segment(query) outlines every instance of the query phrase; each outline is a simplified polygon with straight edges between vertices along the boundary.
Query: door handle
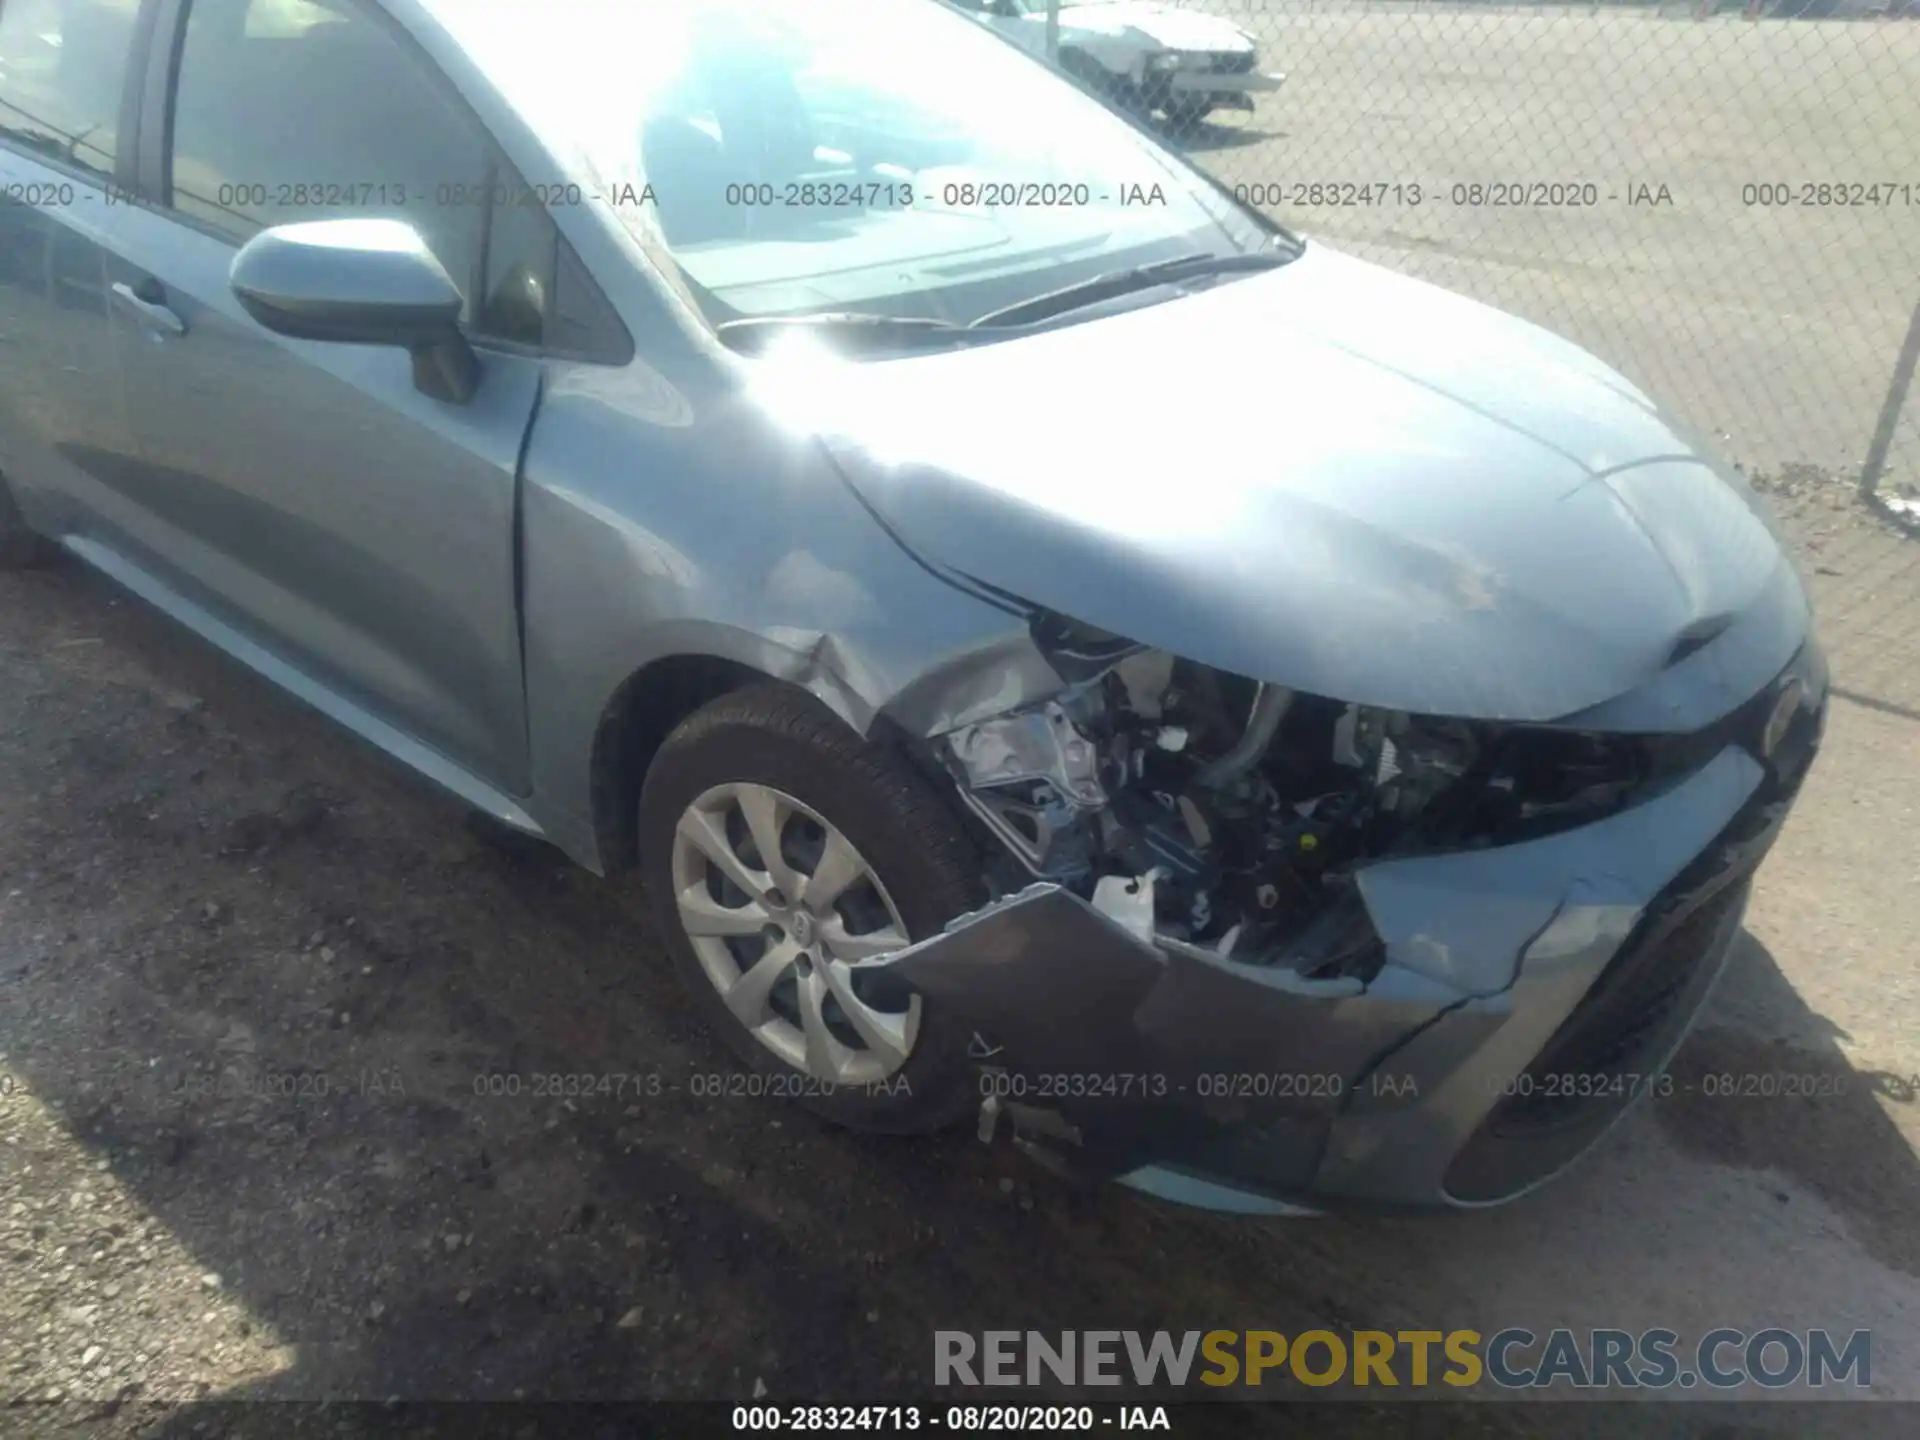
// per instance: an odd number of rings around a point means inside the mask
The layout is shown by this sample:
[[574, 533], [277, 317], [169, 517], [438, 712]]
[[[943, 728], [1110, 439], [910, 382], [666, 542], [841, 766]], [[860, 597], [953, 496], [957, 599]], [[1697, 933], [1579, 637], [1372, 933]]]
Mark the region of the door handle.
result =
[[124, 282], [116, 282], [111, 287], [112, 296], [122, 307], [131, 311], [154, 330], [176, 337], [185, 336], [187, 329], [184, 320], [161, 300], [144, 298], [135, 287]]

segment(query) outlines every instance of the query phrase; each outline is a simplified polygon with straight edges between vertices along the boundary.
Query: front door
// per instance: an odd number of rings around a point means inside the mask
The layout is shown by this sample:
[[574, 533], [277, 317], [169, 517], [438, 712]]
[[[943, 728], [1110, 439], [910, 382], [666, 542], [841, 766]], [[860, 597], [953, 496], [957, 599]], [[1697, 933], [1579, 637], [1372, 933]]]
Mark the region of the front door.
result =
[[[183, 27], [160, 203], [139, 207], [121, 222], [138, 273], [113, 289], [129, 425], [143, 461], [123, 496], [123, 529], [141, 562], [301, 672], [509, 794], [527, 790], [526, 732], [516, 586], [517, 471], [539, 394], [538, 311], [556, 243], [545, 212], [522, 212], [498, 224], [487, 202], [497, 167], [487, 136], [430, 65], [376, 9], [350, 0], [191, 0], [168, 11]], [[445, 403], [418, 391], [404, 350], [298, 341], [267, 332], [244, 313], [227, 282], [236, 248], [265, 227], [349, 215], [397, 218], [413, 223], [469, 298], [464, 324], [483, 359], [483, 382], [467, 404]]]

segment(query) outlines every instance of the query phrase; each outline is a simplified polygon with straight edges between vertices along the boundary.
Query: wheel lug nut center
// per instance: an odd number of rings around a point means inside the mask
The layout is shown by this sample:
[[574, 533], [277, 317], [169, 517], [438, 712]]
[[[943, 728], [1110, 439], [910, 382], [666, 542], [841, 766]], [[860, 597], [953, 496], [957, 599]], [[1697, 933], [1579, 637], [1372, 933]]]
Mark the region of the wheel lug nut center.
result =
[[796, 909], [788, 918], [789, 932], [795, 944], [803, 948], [810, 946], [814, 943], [816, 926], [813, 917], [803, 910]]

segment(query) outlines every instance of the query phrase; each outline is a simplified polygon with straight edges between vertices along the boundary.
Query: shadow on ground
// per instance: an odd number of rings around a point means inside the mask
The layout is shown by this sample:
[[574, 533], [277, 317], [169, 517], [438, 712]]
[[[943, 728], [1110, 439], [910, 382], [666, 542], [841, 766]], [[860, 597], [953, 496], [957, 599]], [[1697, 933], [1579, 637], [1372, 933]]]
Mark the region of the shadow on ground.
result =
[[1288, 139], [1286, 131], [1261, 128], [1247, 121], [1205, 119], [1198, 121], [1177, 122], [1157, 121], [1153, 127], [1157, 135], [1164, 143], [1185, 154], [1196, 155], [1232, 150], [1265, 142]]

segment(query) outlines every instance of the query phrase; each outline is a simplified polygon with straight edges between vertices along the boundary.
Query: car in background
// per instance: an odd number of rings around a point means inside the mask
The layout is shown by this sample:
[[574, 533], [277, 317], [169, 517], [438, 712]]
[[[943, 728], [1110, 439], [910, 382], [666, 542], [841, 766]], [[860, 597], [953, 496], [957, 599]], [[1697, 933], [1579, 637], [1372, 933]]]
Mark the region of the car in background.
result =
[[[1244, 31], [1218, 16], [1136, 0], [1061, 0], [1058, 23], [1058, 65], [1111, 103], [1143, 116], [1158, 113], [1175, 126], [1195, 124], [1216, 109], [1252, 110], [1255, 94], [1279, 90], [1285, 74], [1261, 72], [1256, 41]], [[946, 0], [1030, 52], [1044, 57], [1047, 49], [1047, 0]]]

